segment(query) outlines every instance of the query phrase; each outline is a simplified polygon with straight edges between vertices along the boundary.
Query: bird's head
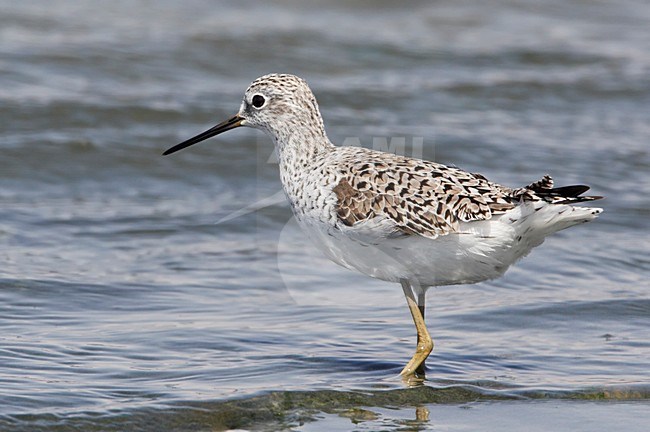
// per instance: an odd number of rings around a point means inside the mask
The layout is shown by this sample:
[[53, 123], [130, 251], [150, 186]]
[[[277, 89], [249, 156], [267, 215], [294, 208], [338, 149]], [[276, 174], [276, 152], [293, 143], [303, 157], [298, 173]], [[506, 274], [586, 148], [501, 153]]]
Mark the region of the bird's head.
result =
[[303, 135], [305, 140], [317, 140], [325, 137], [324, 127], [316, 99], [306, 82], [297, 76], [288, 74], [270, 74], [261, 77], [252, 82], [245, 93], [239, 110], [236, 115], [206, 131], [167, 150], [162, 154], [167, 155], [232, 129], [243, 126], [259, 129], [270, 135], [277, 143], [285, 137], [298, 132]]

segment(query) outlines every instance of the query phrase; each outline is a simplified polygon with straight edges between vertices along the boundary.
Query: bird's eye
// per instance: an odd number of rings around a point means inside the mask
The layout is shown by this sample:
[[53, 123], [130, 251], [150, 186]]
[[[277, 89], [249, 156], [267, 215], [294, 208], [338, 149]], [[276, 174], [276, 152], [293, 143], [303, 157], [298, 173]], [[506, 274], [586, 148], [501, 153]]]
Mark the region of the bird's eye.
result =
[[257, 94], [253, 96], [252, 101], [252, 105], [256, 108], [261, 108], [265, 103], [265, 98], [261, 95]]

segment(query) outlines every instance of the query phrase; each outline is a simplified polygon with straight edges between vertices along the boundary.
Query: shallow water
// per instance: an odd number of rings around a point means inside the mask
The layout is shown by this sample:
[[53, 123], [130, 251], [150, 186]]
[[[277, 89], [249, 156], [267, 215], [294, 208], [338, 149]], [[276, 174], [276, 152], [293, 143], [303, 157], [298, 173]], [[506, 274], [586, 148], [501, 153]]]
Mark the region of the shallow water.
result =
[[[475, 5], [454, 2], [420, 3], [406, 9], [389, 2], [333, 4], [284, 1], [271, 7], [249, 2], [92, 2], [52, 1], [46, 7], [38, 3], [0, 1], [0, 41], [0, 430], [159, 430], [162, 420], [169, 430], [239, 427], [319, 430], [427, 428], [496, 430], [503, 412], [512, 412], [513, 426], [539, 421], [543, 430], [579, 430], [575, 419], [619, 420], [631, 426], [647, 406], [650, 381], [650, 299], [648, 295], [650, 222], [650, 57], [649, 4], [639, 1], [608, 3], [490, 1]], [[331, 264], [299, 232], [283, 199], [270, 141], [255, 130], [240, 130], [166, 158], [160, 152], [234, 114], [249, 81], [273, 70], [306, 77], [319, 99], [332, 141], [393, 150], [456, 165], [514, 187], [550, 173], [558, 184], [589, 183], [605, 211], [595, 222], [556, 234], [497, 281], [429, 290], [427, 322], [436, 342], [425, 387], [406, 389], [397, 375], [414, 346], [414, 329], [399, 287], [366, 278]], [[409, 423], [416, 406], [431, 412], [430, 419]], [[486, 400], [473, 409], [462, 409], [477, 399]], [[373, 400], [354, 398], [358, 393], [375, 395]], [[440, 397], [452, 388], [454, 399]]]

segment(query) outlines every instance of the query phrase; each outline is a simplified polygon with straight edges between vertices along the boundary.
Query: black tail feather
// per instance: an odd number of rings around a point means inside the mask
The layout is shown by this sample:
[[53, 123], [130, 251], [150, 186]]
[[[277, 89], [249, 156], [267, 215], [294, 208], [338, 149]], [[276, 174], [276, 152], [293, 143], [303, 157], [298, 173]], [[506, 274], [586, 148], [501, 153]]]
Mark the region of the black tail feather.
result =
[[569, 185], [571, 186], [566, 186], [548, 189], [538, 189], [534, 191], [543, 198], [558, 204], [564, 204], [581, 202], [602, 199], [602, 196], [579, 196], [589, 190], [591, 187], [584, 185]]
[[515, 199], [530, 200], [537, 200], [539, 199], [556, 204], [567, 204], [598, 200], [604, 198], [601, 196], [580, 196], [591, 188], [586, 185], [572, 185], [560, 187], [553, 187], [554, 183], [552, 177], [548, 175], [544, 175], [541, 179], [521, 188], [513, 190], [512, 195]]
[[544, 191], [544, 193], [548, 193], [552, 196], [567, 197], [577, 197], [590, 189], [590, 187], [585, 185], [573, 185], [567, 186], [554, 188]]

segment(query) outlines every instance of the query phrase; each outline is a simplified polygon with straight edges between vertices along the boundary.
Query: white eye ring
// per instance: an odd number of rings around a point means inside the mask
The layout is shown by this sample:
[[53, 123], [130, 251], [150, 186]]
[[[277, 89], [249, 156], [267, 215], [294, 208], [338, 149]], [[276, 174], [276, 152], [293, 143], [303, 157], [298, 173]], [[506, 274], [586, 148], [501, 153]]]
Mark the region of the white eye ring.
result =
[[258, 109], [262, 108], [265, 104], [266, 100], [263, 96], [259, 94], [255, 94], [251, 99], [251, 103], [253, 107]]

